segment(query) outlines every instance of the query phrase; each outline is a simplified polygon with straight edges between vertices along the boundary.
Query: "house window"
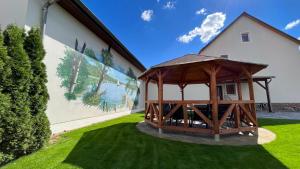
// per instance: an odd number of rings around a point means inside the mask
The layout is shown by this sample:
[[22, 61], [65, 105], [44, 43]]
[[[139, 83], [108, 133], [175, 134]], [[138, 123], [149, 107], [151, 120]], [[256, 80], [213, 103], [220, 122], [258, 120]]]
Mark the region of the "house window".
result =
[[249, 42], [250, 41], [249, 38], [249, 33], [243, 33], [241, 34], [242, 42]]
[[226, 93], [228, 94], [235, 95], [236, 93], [236, 89], [235, 84], [226, 84]]
[[221, 55], [222, 58], [228, 59], [228, 55]]

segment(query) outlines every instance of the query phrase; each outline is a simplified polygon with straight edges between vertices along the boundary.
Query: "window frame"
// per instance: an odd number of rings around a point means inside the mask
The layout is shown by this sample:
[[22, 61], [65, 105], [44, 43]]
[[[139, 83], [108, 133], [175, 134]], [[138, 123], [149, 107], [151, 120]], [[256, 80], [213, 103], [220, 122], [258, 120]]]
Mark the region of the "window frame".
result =
[[[244, 42], [250, 42], [250, 39], [249, 32], [243, 32], [245, 33], [241, 33], [241, 41]], [[247, 35], [247, 41], [244, 41], [244, 37], [243, 39], [244, 35]]]
[[[227, 83], [226, 85], [225, 83], [226, 93], [228, 95], [236, 95], [237, 93], [237, 87], [235, 83]], [[233, 89], [234, 92], [232, 93], [228, 93], [228, 91], [227, 87], [231, 85], [235, 86], [234, 87], [234, 91]]]

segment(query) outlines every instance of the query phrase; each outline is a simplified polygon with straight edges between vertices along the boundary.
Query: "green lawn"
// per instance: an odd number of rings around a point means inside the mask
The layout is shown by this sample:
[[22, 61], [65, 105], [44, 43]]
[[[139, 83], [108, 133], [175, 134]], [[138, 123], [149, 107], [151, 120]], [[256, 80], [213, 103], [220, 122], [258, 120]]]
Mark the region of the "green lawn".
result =
[[204, 168], [269, 168], [273, 169], [278, 168], [300, 168], [300, 121], [284, 120], [276, 120], [266, 119], [260, 120], [260, 125], [271, 130], [277, 134], [277, 139], [273, 142], [269, 144], [261, 146], [247, 146], [239, 147], [198, 145], [165, 140], [146, 135], [138, 131], [135, 126], [137, 122], [143, 120], [143, 114], [134, 114], [128, 116], [101, 123], [64, 134], [55, 144], [49, 145], [43, 149], [31, 155], [19, 159], [3, 167], [6, 168], [17, 168], [19, 169], [28, 168], [32, 169], [37, 168], [82, 168], [86, 169], [101, 168], [107, 169], [114, 168], [127, 168], [132, 169], [145, 168], [150, 169], [154, 168], [165, 169], [185, 168], [189, 169]]

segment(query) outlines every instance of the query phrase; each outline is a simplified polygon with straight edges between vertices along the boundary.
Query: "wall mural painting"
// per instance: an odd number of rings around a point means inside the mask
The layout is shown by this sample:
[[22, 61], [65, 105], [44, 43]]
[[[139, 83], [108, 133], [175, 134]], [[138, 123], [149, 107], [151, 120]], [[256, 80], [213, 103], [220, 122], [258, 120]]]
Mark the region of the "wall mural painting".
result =
[[139, 83], [136, 76], [131, 68], [126, 71], [119, 65], [115, 65], [113, 62], [112, 55], [109, 48], [107, 49], [102, 49], [101, 54], [96, 54], [93, 49], [87, 48], [85, 42], [81, 49], [78, 48], [78, 42], [76, 38], [75, 47], [75, 51], [67, 46], [62, 59], [61, 57], [61, 62], [57, 68], [57, 74], [61, 81], [61, 87], [65, 88], [65, 92], [64, 95], [67, 100], [72, 101], [76, 101], [80, 100], [85, 106], [96, 106], [101, 110], [105, 112], [110, 112], [125, 109], [135, 109], [139, 103], [139, 93], [140, 95]]

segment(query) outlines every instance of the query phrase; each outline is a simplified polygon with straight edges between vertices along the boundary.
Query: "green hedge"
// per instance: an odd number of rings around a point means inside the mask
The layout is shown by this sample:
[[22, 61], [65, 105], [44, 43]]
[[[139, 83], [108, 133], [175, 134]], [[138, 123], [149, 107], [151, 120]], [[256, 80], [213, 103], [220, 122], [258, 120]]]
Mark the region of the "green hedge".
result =
[[47, 80], [45, 66], [42, 61], [45, 55], [41, 38], [40, 33], [38, 29], [33, 29], [26, 33], [21, 29], [14, 25], [9, 25], [0, 36], [0, 103], [0, 165], [4, 164], [11, 160], [32, 152], [42, 147], [48, 140], [50, 136], [50, 132], [49, 123], [45, 113], [47, 102], [49, 98], [46, 86]]

